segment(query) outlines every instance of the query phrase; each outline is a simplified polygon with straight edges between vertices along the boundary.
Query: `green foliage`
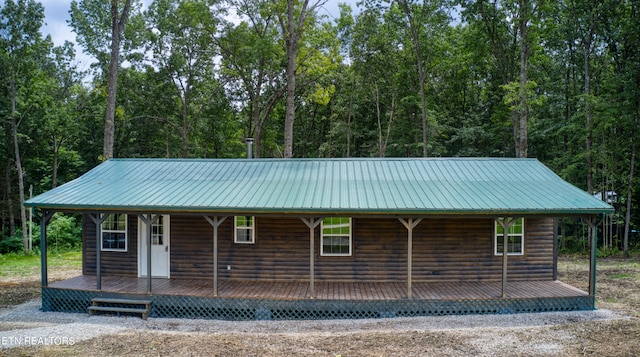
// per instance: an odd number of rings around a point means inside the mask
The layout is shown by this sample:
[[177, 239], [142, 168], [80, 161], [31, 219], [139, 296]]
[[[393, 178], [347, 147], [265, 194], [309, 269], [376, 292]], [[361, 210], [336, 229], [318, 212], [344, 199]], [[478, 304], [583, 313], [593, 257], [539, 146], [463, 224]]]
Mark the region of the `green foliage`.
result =
[[[427, 115], [429, 156], [514, 156], [515, 149], [514, 127], [520, 107], [520, 44], [528, 46], [526, 99], [528, 112], [528, 152], [570, 182], [586, 190], [589, 175], [595, 191], [617, 191], [619, 200], [614, 203], [619, 227], [612, 245], [621, 244], [624, 220], [629, 209], [631, 230], [640, 226], [640, 191], [638, 143], [640, 110], [640, 15], [640, 3], [623, 1], [530, 1], [525, 9], [517, 0], [396, 1], [364, 0], [356, 11], [342, 3], [338, 20], [324, 19], [322, 11], [313, 12], [305, 21], [296, 62], [297, 86], [295, 93], [294, 157], [422, 156], [422, 111]], [[283, 156], [286, 70], [285, 36], [277, 15], [286, 9], [285, 1], [257, 0], [154, 0], [146, 9], [136, 0], [123, 36], [121, 61], [116, 108], [115, 157], [241, 157], [245, 154], [244, 137], [254, 136], [256, 156], [277, 157]], [[97, 63], [92, 79], [75, 66], [75, 54], [70, 43], [57, 47], [40, 33], [45, 9], [34, 0], [7, 0], [0, 5], [0, 164], [2, 178], [0, 212], [4, 234], [15, 238], [0, 240], [0, 248], [10, 252], [20, 245], [18, 164], [23, 166], [25, 192], [32, 185], [35, 195], [77, 177], [99, 163], [104, 132], [103, 121], [106, 101], [105, 68], [110, 50], [109, 1], [77, 0], [71, 3], [71, 24], [78, 43]], [[74, 247], [78, 223], [56, 216], [51, 242], [58, 241], [60, 250]], [[562, 252], [586, 250], [580, 227], [571, 223], [561, 245]], [[518, 42], [519, 19], [527, 17], [527, 38]], [[15, 119], [20, 159], [17, 163], [10, 119]], [[629, 238], [629, 249], [639, 249], [637, 233]], [[456, 20], [447, 19], [452, 5], [460, 15]], [[421, 80], [425, 84], [424, 107], [420, 91]], [[416, 56], [418, 45], [423, 53], [421, 63]], [[416, 19], [413, 33], [408, 18]], [[426, 77], [419, 78], [418, 63]], [[635, 149], [635, 170], [630, 168]]]
[[[47, 226], [47, 241], [49, 250], [59, 252], [71, 251], [80, 248], [82, 236], [81, 233], [81, 223], [77, 220], [76, 216], [57, 213], [51, 218]], [[15, 235], [0, 240], [0, 254], [17, 253], [23, 251], [22, 231], [18, 229]], [[40, 226], [32, 222], [33, 244], [34, 251], [40, 251]]]
[[[81, 224], [77, 220], [75, 216], [56, 213], [47, 225], [47, 241], [51, 250], [60, 251], [64, 251], [75, 250], [81, 246]], [[39, 238], [34, 240], [34, 245], [41, 243]]]
[[22, 232], [18, 230], [19, 235], [16, 235], [0, 240], [0, 254], [4, 254], [17, 252], [21, 252], [23, 249], [23, 243]]

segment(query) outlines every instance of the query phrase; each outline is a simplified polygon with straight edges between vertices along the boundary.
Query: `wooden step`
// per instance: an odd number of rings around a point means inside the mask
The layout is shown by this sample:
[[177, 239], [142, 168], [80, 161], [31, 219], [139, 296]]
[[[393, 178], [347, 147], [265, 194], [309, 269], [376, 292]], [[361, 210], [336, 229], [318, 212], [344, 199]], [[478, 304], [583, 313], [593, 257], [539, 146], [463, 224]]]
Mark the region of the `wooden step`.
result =
[[[88, 309], [89, 314], [92, 315], [97, 311], [108, 312], [114, 312], [120, 315], [120, 313], [140, 313], [143, 319], [147, 320], [150, 310], [151, 300], [128, 299], [114, 298], [106, 298], [98, 297], [92, 299], [93, 306], [89, 306]], [[124, 307], [102, 306], [100, 304], [135, 305], [144, 305], [144, 308], [140, 307]]]
[[95, 305], [100, 303], [113, 304], [139, 305], [149, 305], [153, 302], [150, 300], [128, 299], [112, 298], [107, 298], [97, 297], [92, 299], [92, 303]]

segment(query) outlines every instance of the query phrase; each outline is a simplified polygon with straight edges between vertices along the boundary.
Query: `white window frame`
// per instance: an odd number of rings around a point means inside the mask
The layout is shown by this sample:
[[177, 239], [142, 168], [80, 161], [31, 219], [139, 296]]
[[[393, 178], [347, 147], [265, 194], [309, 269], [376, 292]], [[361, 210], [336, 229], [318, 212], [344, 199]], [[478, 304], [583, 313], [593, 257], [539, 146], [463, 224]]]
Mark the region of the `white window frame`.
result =
[[[352, 239], [353, 231], [353, 222], [351, 217], [327, 217], [322, 220], [320, 227], [321, 238], [320, 241], [320, 255], [323, 256], [346, 257], [352, 256], [353, 248], [353, 243]], [[325, 220], [331, 218], [348, 218], [348, 225], [349, 229], [348, 238], [348, 253], [325, 253], [324, 248], [324, 242], [325, 238], [338, 237], [344, 237], [348, 235], [340, 233], [334, 234], [324, 234]]]
[[[255, 228], [255, 216], [234, 216], [234, 243], [241, 244], [255, 244], [256, 239]], [[249, 231], [251, 232], [250, 237], [250, 241], [239, 241], [238, 238], [238, 230], [244, 230]], [[238, 217], [250, 217], [251, 219], [251, 226], [238, 226]]]
[[152, 224], [151, 235], [151, 239], [152, 245], [164, 245], [165, 229], [165, 216], [160, 215]]
[[[120, 215], [124, 216], [125, 226], [124, 230], [104, 229], [104, 224], [108, 218], [106, 218], [101, 224], [101, 232], [100, 247], [101, 251], [124, 252], [128, 251], [128, 214], [112, 213], [111, 215]], [[124, 249], [112, 248], [104, 248], [104, 239], [105, 233], [124, 233]]]
[[[513, 225], [509, 229], [508, 238], [508, 242], [511, 237], [520, 237], [520, 252], [508, 252], [508, 256], [523, 256], [525, 253], [525, 218], [521, 217], [517, 218]], [[496, 219], [494, 222], [494, 256], [502, 256], [503, 254], [502, 249], [498, 249], [498, 239], [503, 239], [503, 233], [499, 233], [498, 230], [500, 226]], [[518, 220], [521, 220], [521, 232], [519, 233], [511, 232]]]

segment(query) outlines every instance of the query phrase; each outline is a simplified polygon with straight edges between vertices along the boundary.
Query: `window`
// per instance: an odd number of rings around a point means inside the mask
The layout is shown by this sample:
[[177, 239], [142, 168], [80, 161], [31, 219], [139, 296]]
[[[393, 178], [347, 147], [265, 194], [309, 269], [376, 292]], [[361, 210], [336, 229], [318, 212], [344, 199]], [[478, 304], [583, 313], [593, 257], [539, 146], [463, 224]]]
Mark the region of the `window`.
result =
[[164, 229], [163, 216], [159, 216], [156, 221], [152, 224], [152, 230], [151, 234], [152, 244], [155, 245], [164, 245], [163, 239], [164, 235]]
[[[507, 246], [508, 255], [524, 255], [524, 218], [517, 218], [509, 228]], [[503, 252], [504, 231], [501, 225], [497, 221], [494, 222], [495, 228], [494, 243], [495, 249], [495, 255], [501, 256]], [[501, 221], [505, 219], [500, 218]]]
[[127, 252], [127, 214], [109, 214], [102, 224], [102, 238], [101, 247], [103, 251], [120, 251]]
[[235, 243], [254, 244], [255, 242], [255, 217], [249, 216], [234, 216], [234, 227], [235, 237], [234, 239]]
[[321, 226], [321, 256], [351, 256], [351, 218], [347, 217], [331, 217], [323, 219]]

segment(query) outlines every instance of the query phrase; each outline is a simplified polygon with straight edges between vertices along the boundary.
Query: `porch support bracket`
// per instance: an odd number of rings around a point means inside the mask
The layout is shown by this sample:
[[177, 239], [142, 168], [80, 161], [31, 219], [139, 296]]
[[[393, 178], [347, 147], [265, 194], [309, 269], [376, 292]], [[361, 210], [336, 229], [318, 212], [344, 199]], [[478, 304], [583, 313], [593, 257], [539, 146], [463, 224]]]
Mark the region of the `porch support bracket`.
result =
[[416, 219], [412, 218], [404, 219], [399, 217], [398, 220], [404, 225], [408, 232], [407, 235], [407, 298], [410, 299], [412, 298], [412, 256], [413, 234], [413, 230], [424, 218], [418, 218]]
[[96, 226], [96, 289], [101, 291], [101, 252], [102, 248], [101, 244], [102, 228], [102, 223], [107, 219], [108, 215], [98, 212], [94, 214], [89, 214], [89, 216]]
[[218, 296], [218, 229], [221, 224], [227, 219], [227, 216], [220, 216], [222, 217], [215, 216], [211, 217], [207, 216], [203, 216], [210, 224], [213, 228], [213, 290], [214, 296]]
[[151, 294], [152, 290], [152, 263], [151, 258], [152, 238], [152, 225], [157, 221], [161, 214], [146, 213], [148, 214], [138, 214], [138, 218], [145, 224], [146, 228], [147, 252], [147, 294]]
[[510, 227], [515, 223], [518, 217], [507, 217], [503, 218], [495, 218], [496, 223], [502, 227], [503, 231], [503, 235], [502, 268], [502, 276], [501, 297], [506, 298], [507, 279], [508, 267], [508, 235]]
[[310, 269], [310, 275], [309, 298], [314, 300], [315, 294], [315, 253], [314, 249], [315, 235], [315, 229], [319, 226], [323, 219], [322, 217], [312, 217], [307, 219], [302, 217], [299, 218], [305, 223], [309, 229], [310, 249], [309, 265]]
[[50, 219], [51, 219], [55, 212], [53, 211], [44, 210], [40, 211], [32, 208], [34, 215], [40, 222], [40, 232], [41, 238], [40, 242], [41, 258], [41, 287], [48, 287], [47, 250], [47, 235], [46, 231], [47, 225]]

